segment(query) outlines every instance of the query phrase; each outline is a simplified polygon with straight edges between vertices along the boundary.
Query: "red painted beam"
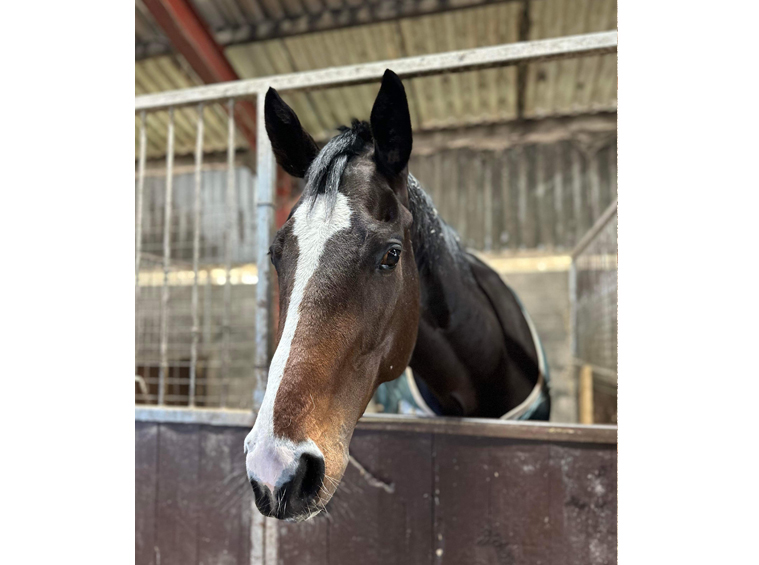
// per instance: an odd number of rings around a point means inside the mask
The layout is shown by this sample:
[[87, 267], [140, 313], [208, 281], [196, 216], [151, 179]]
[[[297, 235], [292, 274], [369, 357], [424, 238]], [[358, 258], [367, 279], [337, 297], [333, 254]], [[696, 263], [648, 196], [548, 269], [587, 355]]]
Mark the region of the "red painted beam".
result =
[[[196, 73], [206, 84], [239, 80], [239, 76], [227, 59], [223, 49], [216, 41], [208, 25], [189, 0], [142, 0], [178, 52], [185, 58]], [[275, 222], [277, 227], [281, 227], [285, 222], [294, 203], [292, 196], [292, 179], [278, 166], [277, 171], [277, 181]], [[255, 151], [256, 143], [256, 108], [250, 101], [238, 101], [235, 105], [235, 122], [248, 141], [251, 151]]]
[[[198, 75], [207, 84], [238, 80], [240, 78], [226, 57], [222, 48], [216, 41], [208, 26], [189, 0], [143, 0], [145, 5], [177, 51], [183, 56]], [[246, 138], [253, 152], [256, 146], [256, 108], [250, 101], [238, 101], [235, 105], [235, 117], [236, 125]]]

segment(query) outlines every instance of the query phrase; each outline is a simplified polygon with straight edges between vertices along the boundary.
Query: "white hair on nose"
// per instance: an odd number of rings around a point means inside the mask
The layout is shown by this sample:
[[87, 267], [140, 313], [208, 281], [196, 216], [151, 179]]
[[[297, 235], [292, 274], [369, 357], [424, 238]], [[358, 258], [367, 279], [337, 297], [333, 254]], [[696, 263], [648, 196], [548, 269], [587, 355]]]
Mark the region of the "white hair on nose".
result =
[[[275, 438], [273, 427], [273, 413], [274, 403], [290, 354], [291, 345], [299, 322], [301, 305], [307, 285], [319, 266], [322, 254], [329, 239], [337, 233], [350, 227], [351, 212], [348, 199], [344, 194], [337, 193], [334, 205], [331, 210], [325, 195], [317, 195], [312, 207], [305, 202], [294, 212], [292, 234], [296, 237], [298, 248], [298, 258], [283, 332], [270, 366], [264, 399], [253, 428], [246, 438], [245, 443], [249, 471], [253, 471], [259, 481], [272, 485], [286, 478], [273, 476], [277, 472], [275, 467], [281, 470], [287, 469], [288, 463], [294, 462], [298, 446], [283, 438]], [[270, 465], [265, 454], [273, 452], [273, 447], [277, 454], [278, 465]], [[312, 447], [319, 451], [315, 444], [309, 440]], [[264, 444], [270, 444], [266, 450]]]

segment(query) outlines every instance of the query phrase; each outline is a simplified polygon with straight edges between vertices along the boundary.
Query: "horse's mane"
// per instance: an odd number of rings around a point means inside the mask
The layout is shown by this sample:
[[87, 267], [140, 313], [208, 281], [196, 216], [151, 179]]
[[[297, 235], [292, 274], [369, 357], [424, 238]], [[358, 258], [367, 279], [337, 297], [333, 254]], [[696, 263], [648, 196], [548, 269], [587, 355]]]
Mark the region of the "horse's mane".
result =
[[373, 143], [370, 125], [364, 121], [353, 120], [351, 127], [342, 126], [338, 128], [340, 133], [331, 139], [323, 148], [311, 164], [306, 174], [306, 187], [303, 198], [310, 200], [312, 207], [317, 196], [321, 194], [326, 195], [328, 204], [327, 208], [331, 210], [335, 204], [341, 177], [351, 157], [358, 155]]
[[[409, 207], [414, 219], [412, 237], [416, 262], [420, 272], [433, 269], [438, 259], [445, 253], [450, 256], [461, 266], [465, 266], [465, 252], [461, 246], [459, 235], [439, 215], [429, 195], [425, 192], [417, 179], [409, 172], [408, 181]], [[468, 272], [468, 268], [462, 270], [462, 273]]]
[[[362, 153], [373, 144], [373, 139], [370, 124], [364, 121], [353, 120], [351, 127], [341, 126], [337, 135], [327, 142], [310, 166], [306, 174], [306, 186], [304, 197], [313, 206], [318, 195], [325, 195], [327, 199], [327, 208], [331, 210], [335, 205], [341, 177], [351, 158]], [[409, 207], [414, 219], [412, 238], [416, 262], [420, 271], [432, 269], [441, 254], [446, 253], [454, 258], [456, 262], [462, 261], [461, 266], [466, 265], [464, 254], [458, 234], [440, 217], [430, 198], [425, 192], [417, 179], [409, 172], [408, 181]]]

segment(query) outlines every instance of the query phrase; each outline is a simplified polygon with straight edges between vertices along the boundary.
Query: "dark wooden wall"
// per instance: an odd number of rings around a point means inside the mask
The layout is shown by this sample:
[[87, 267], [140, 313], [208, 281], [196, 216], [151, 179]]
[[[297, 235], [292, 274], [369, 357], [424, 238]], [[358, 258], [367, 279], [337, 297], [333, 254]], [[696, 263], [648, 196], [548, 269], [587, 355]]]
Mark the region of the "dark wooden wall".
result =
[[[279, 523], [279, 562], [283, 564], [498, 564], [603, 564], [616, 562], [617, 530], [617, 462], [615, 442], [567, 441], [584, 431], [560, 434], [554, 439], [546, 439], [549, 428], [524, 425], [514, 437], [493, 437], [399, 427], [394, 431], [360, 424], [351, 445], [351, 454], [377, 478], [395, 486], [392, 494], [367, 483], [351, 465], [338, 492], [328, 508], [330, 514], [302, 524]], [[242, 446], [248, 428], [187, 424], [136, 422], [136, 564], [153, 564], [250, 563], [251, 490], [246, 480]], [[531, 440], [534, 428], [540, 433]]]

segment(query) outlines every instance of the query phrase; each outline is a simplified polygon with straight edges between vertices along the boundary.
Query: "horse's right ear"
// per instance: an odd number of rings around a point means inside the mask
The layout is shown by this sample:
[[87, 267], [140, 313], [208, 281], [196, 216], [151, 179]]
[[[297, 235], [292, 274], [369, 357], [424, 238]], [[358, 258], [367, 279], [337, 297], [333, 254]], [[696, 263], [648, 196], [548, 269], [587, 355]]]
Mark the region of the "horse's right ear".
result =
[[275, 89], [269, 88], [266, 95], [264, 112], [266, 130], [271, 143], [277, 162], [286, 172], [295, 177], [303, 178], [311, 163], [318, 153], [318, 148], [312, 137], [303, 129], [294, 111], [284, 102]]

